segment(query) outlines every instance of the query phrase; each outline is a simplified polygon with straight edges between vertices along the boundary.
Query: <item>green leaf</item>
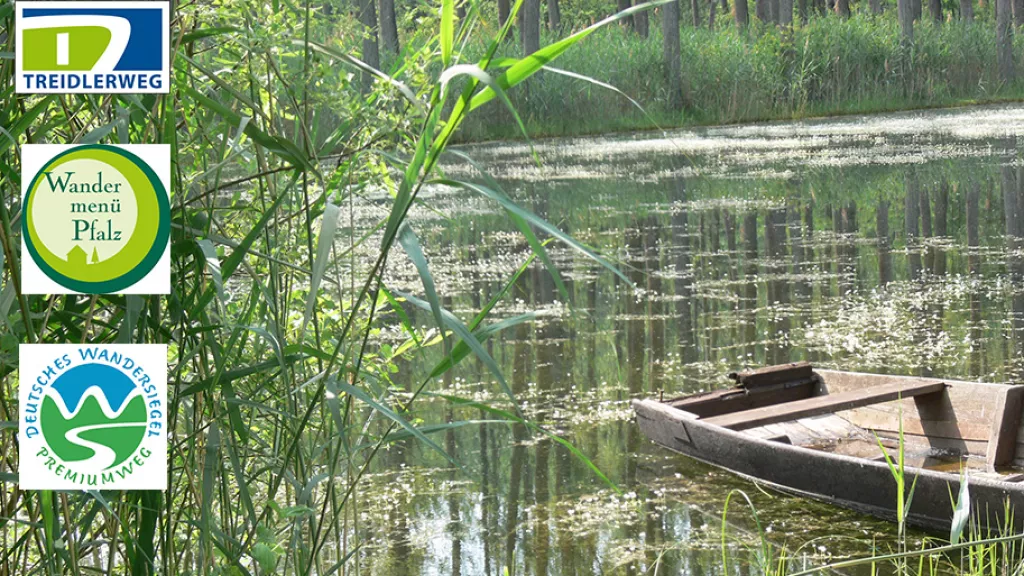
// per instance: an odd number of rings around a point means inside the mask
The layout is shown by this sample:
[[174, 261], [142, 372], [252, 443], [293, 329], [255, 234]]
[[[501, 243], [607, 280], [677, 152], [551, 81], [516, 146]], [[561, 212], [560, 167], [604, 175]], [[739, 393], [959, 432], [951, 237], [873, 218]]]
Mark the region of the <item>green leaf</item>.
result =
[[252, 556], [259, 566], [262, 572], [268, 574], [272, 574], [277, 564], [278, 555], [271, 546], [261, 542], [254, 545], [252, 551]]
[[242, 29], [232, 26], [224, 26], [220, 27], [216, 27], [202, 28], [182, 35], [181, 42], [183, 44], [188, 44], [196, 41], [202, 39], [229, 33], [234, 32], [240, 32]]
[[955, 506], [952, 520], [949, 540], [951, 544], [955, 545], [959, 543], [964, 531], [967, 527], [970, 516], [970, 499], [968, 475], [966, 468], [960, 482], [959, 495]]
[[226, 310], [227, 300], [224, 288], [224, 281], [221, 269], [220, 259], [216, 249], [209, 239], [200, 239], [197, 243], [203, 254], [205, 261], [207, 270], [213, 280], [216, 295], [221, 306], [221, 311]]
[[430, 310], [434, 317], [435, 322], [443, 337], [445, 333], [440, 304], [433, 279], [429, 267], [418, 240], [409, 223], [404, 223], [399, 231], [399, 241], [408, 256], [418, 271], [428, 301], [430, 305]]
[[321, 230], [317, 242], [317, 247], [310, 280], [309, 292], [307, 296], [306, 305], [299, 337], [301, 342], [309, 322], [312, 317], [320, 285], [326, 270], [331, 250], [333, 246], [341, 212], [339, 207], [332, 203], [327, 203], [322, 218]]
[[442, 0], [440, 28], [440, 43], [442, 59], [442, 63], [445, 67], [449, 66], [451, 62], [454, 40], [454, 28], [455, 4], [456, 0]]

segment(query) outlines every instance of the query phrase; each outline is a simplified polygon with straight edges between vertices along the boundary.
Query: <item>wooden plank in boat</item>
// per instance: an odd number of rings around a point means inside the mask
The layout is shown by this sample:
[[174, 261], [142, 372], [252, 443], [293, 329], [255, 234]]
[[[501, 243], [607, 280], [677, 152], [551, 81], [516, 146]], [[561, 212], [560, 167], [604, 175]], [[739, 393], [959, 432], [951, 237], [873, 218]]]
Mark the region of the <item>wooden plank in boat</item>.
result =
[[828, 415], [802, 419], [799, 421], [803, 424], [818, 431], [823, 435], [835, 439], [842, 439], [858, 437], [870, 437], [867, 433], [859, 427], [834, 414], [828, 414]]
[[811, 379], [813, 372], [813, 368], [809, 362], [803, 361], [738, 372], [730, 373], [729, 377], [748, 388], [778, 384], [794, 381]]
[[785, 404], [750, 410], [703, 419], [706, 422], [734, 430], [742, 430], [774, 423], [790, 421], [893, 400], [936, 393], [946, 389], [943, 382], [911, 380], [902, 380], [865, 389], [814, 397]]
[[[932, 415], [928, 409], [920, 409], [913, 400], [907, 402], [863, 407], [840, 414], [862, 428], [885, 432], [898, 433], [901, 418], [905, 433], [948, 439], [987, 442], [991, 431], [990, 423], [992, 416], [991, 410], [986, 414], [970, 420], [970, 412], [960, 413], [951, 409], [937, 415]], [[921, 401], [922, 405], [929, 403]]]
[[986, 460], [987, 465], [993, 469], [997, 466], [1005, 466], [1014, 460], [1017, 447], [1017, 433], [1020, 426], [1021, 417], [1022, 397], [1024, 397], [1024, 386], [1014, 386], [1007, 388], [998, 402], [992, 423], [991, 434], [989, 438]]
[[706, 418], [739, 411], [752, 409], [809, 398], [814, 392], [816, 385], [815, 379], [807, 379], [772, 385], [764, 385], [754, 389], [739, 387], [666, 401], [672, 407], [694, 413]]

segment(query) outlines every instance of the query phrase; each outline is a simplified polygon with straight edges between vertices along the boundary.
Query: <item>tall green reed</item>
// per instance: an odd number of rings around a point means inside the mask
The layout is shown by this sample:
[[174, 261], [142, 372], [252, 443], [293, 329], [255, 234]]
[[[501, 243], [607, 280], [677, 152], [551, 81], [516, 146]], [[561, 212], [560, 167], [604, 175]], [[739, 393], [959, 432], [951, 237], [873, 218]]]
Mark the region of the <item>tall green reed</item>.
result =
[[[456, 20], [453, 0], [443, 0], [436, 15], [417, 31], [387, 72], [368, 67], [355, 52], [361, 32], [350, 19], [311, 3], [228, 1], [220, 4], [179, 4], [172, 15], [173, 88], [170, 96], [15, 96], [9, 87], [0, 101], [0, 122], [5, 128], [0, 165], [0, 267], [0, 449], [0, 574], [334, 574], [359, 573], [359, 485], [377, 454], [392, 443], [411, 438], [459, 468], [459, 455], [446, 452], [429, 435], [442, 429], [413, 419], [416, 398], [433, 392], [429, 384], [470, 355], [476, 356], [509, 397], [508, 407], [472, 405], [504, 422], [525, 423], [499, 367], [482, 344], [491, 334], [532, 319], [529, 314], [489, 323], [489, 313], [529, 264], [542, 265], [566, 291], [544, 245], [554, 239], [615, 271], [608, 260], [515, 203], [485, 174], [472, 183], [445, 179], [436, 169], [460, 125], [491, 99], [511, 104], [507, 94], [596, 30], [650, 6], [642, 5], [542, 48], [535, 59], [492, 65], [516, 15], [490, 38], [480, 40], [479, 5], [470, 2], [465, 19]], [[18, 251], [20, 211], [19, 144], [37, 142], [167, 143], [172, 148], [172, 295], [165, 297], [113, 296], [26, 296], [20, 292]], [[16, 384], [18, 342], [161, 342], [170, 345], [170, 489], [165, 493], [34, 493], [17, 491]], [[410, 215], [425, 187], [458, 185], [504, 209], [535, 253], [467, 325], [445, 307]], [[421, 278], [421, 296], [388, 285], [386, 272], [400, 256], [397, 243]], [[369, 225], [356, 224], [357, 207], [386, 190], [386, 214]], [[420, 381], [403, 371], [406, 358], [428, 358], [436, 366]], [[382, 345], [376, 336], [382, 326], [400, 326], [405, 338], [399, 346]], [[13, 34], [7, 34], [0, 84], [11, 86]], [[425, 309], [437, 325], [428, 333], [412, 324], [409, 308]], [[13, 3], [0, 4], [0, 19], [10, 31]], [[460, 47], [468, 42], [487, 46], [470, 60]], [[580, 451], [573, 451], [600, 478], [604, 477]], [[360, 90], [364, 75], [372, 79], [370, 92]], [[457, 405], [465, 399], [439, 396]]]

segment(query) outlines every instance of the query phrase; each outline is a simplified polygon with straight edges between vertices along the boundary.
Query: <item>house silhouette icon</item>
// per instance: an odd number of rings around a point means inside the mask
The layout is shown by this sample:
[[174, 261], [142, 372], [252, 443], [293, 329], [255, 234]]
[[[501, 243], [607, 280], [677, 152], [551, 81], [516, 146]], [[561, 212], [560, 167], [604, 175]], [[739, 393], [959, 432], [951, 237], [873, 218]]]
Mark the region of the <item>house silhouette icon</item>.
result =
[[80, 246], [76, 245], [67, 253], [67, 262], [72, 265], [77, 266], [87, 266], [87, 254]]

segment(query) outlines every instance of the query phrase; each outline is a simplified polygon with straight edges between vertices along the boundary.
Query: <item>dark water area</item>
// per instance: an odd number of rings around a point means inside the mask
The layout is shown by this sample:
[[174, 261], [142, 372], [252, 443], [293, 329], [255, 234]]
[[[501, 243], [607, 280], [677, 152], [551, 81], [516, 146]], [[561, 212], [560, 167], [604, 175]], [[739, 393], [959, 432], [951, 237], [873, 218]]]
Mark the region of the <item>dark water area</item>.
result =
[[[758, 557], [758, 524], [742, 496], [733, 495], [722, 556], [722, 507], [734, 489], [748, 496], [777, 555], [785, 548], [791, 570], [890, 549], [897, 538], [895, 526], [847, 511], [782, 495], [661, 449], [639, 434], [629, 408], [629, 399], [722, 388], [734, 369], [801, 360], [826, 368], [998, 382], [1024, 382], [1024, 107], [996, 107], [832, 120], [539, 142], [533, 146], [497, 143], [466, 149], [513, 199], [616, 262], [629, 282], [560, 242], [549, 245], [567, 294], [539, 263], [526, 270], [492, 314], [492, 322], [536, 311], [534, 319], [502, 330], [486, 342], [525, 415], [588, 456], [620, 492], [602, 480], [566, 446], [521, 423], [477, 423], [505, 419], [502, 415], [429, 396], [417, 400], [415, 415], [424, 425], [442, 424], [431, 437], [460, 463], [460, 470], [419, 441], [401, 442], [381, 454], [359, 492], [359, 516], [351, 519], [364, 574], [529, 574], [747, 574]], [[466, 322], [505, 286], [530, 249], [500, 206], [466, 190], [439, 187], [423, 193], [429, 208], [418, 209], [413, 220], [447, 307]], [[427, 389], [510, 411], [511, 403], [484, 364], [472, 357]], [[411, 390], [442, 356], [442, 343], [435, 356], [406, 362], [391, 385]], [[415, 268], [398, 263], [389, 273], [389, 285], [422, 295]], [[453, 178], [482, 181], [470, 166], [452, 157], [444, 170]], [[361, 207], [355, 217], [371, 221], [386, 209], [384, 200]], [[397, 322], [380, 337], [402, 342]], [[418, 312], [413, 321], [430, 327], [431, 314]], [[913, 548], [925, 535], [910, 533]]]

